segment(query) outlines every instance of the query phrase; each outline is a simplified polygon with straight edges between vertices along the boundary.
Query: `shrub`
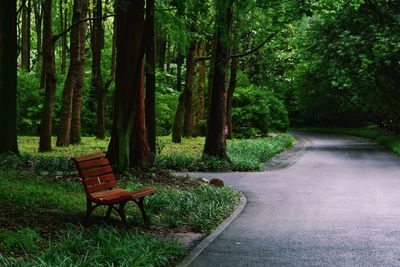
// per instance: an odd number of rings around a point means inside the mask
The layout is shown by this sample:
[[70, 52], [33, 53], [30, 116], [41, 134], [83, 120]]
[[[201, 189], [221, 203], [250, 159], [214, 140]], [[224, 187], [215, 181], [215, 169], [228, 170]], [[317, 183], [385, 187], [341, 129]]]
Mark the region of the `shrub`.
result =
[[277, 98], [270, 92], [266, 89], [254, 86], [250, 86], [246, 87], [238, 87], [235, 92], [233, 102], [233, 111], [232, 115], [233, 125], [233, 130], [236, 138], [248, 138], [258, 136], [266, 136], [269, 130], [285, 131], [288, 127], [288, 113], [282, 101]]

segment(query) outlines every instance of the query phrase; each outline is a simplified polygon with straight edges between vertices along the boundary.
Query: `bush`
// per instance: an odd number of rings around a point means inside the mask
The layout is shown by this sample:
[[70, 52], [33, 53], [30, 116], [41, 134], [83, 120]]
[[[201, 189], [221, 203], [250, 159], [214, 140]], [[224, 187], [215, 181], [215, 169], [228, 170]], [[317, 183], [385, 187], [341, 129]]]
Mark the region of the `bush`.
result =
[[235, 92], [233, 102], [233, 110], [232, 114], [234, 137], [243, 138], [249, 138], [259, 136], [266, 136], [269, 130], [285, 131], [288, 127], [288, 113], [283, 103], [270, 92], [266, 89], [254, 86], [250, 86], [246, 87], [238, 87]]

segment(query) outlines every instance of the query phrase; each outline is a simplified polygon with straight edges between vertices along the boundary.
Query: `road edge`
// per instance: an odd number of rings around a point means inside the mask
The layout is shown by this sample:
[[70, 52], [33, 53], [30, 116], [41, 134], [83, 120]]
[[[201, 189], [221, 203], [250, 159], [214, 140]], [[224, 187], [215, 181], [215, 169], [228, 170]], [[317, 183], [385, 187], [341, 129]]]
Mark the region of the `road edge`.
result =
[[214, 230], [193, 249], [176, 267], [186, 267], [190, 265], [208, 246], [210, 244], [233, 222], [239, 214], [241, 214], [245, 207], [247, 202], [247, 198], [242, 194], [241, 195], [239, 203], [239, 204], [231, 215], [226, 219]]

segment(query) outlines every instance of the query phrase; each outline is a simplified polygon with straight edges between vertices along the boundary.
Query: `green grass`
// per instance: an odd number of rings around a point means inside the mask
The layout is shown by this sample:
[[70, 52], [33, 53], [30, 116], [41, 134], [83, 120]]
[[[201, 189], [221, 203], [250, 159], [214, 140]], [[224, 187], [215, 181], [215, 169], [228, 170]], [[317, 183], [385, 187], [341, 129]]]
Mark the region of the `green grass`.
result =
[[[143, 232], [141, 215], [134, 203], [127, 205], [128, 227], [121, 224], [117, 215], [113, 214], [110, 221], [105, 224], [97, 223], [86, 230], [79, 226], [85, 212], [86, 202], [82, 187], [77, 181], [38, 177], [30, 172], [18, 172], [9, 170], [0, 172], [0, 225], [3, 230], [0, 233], [0, 266], [113, 266], [164, 266], [181, 258], [188, 251], [174, 240], [165, 239], [151, 232]], [[156, 229], [188, 229], [207, 234], [232, 212], [239, 200], [239, 194], [228, 187], [221, 188], [205, 185], [183, 187], [152, 182], [142, 183], [138, 181], [122, 181], [124, 188], [134, 190], [142, 187], [153, 186], [157, 188], [157, 193], [146, 198], [145, 205], [152, 226]], [[100, 221], [105, 212], [105, 208], [98, 208], [93, 216], [91, 221]]]
[[390, 150], [400, 155], [400, 135], [396, 135], [391, 133], [382, 131], [376, 127], [368, 127], [364, 128], [307, 128], [297, 129], [295, 130], [308, 131], [321, 132], [328, 133], [341, 134], [350, 135], [368, 138], [374, 140], [379, 143], [383, 145]]
[[[294, 138], [287, 134], [279, 133], [273, 137], [254, 139], [240, 139], [228, 140], [227, 147], [227, 151], [231, 162], [222, 161], [211, 157], [202, 157], [202, 153], [205, 141], [204, 137], [190, 138], [184, 138], [180, 144], [172, 143], [170, 136], [158, 137], [158, 148], [160, 152], [157, 156], [155, 166], [160, 169], [168, 169], [186, 171], [196, 171], [213, 170], [217, 171], [230, 170], [238, 171], [259, 170], [261, 165], [274, 156], [291, 146], [294, 142]], [[24, 170], [28, 168], [37, 174], [46, 175], [60, 175], [71, 174], [75, 169], [70, 158], [74, 156], [78, 156], [98, 151], [107, 151], [108, 140], [99, 140], [93, 137], [82, 137], [82, 144], [65, 147], [55, 147], [55, 138], [53, 138], [53, 152], [38, 153], [38, 138], [22, 136], [18, 138], [18, 142], [21, 155], [0, 155], [0, 169]]]
[[205, 141], [203, 137], [183, 139], [182, 144], [174, 144], [164, 137], [163, 139], [165, 146], [161, 153], [157, 158], [156, 165], [161, 168], [167, 168], [176, 170], [193, 171], [215, 170], [220, 171], [227, 170], [240, 171], [259, 170], [264, 163], [275, 155], [283, 151], [293, 145], [295, 139], [288, 134], [278, 133], [272, 137], [253, 139], [238, 139], [228, 140], [227, 147], [228, 156], [231, 162], [229, 163], [213, 158], [202, 158], [202, 153]]

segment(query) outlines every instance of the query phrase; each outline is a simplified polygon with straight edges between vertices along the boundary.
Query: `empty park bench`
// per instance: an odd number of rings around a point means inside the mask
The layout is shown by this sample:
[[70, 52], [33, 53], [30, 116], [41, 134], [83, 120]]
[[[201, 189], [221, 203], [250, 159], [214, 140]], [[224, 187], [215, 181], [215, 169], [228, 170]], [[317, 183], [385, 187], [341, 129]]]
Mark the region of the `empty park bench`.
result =
[[113, 209], [117, 211], [120, 217], [122, 222], [126, 223], [126, 218], [124, 209], [127, 202], [132, 201], [136, 203], [141, 212], [145, 226], [149, 227], [149, 221], [144, 209], [144, 198], [149, 195], [153, 194], [156, 190], [153, 188], [146, 188], [132, 192], [117, 187], [117, 183], [110, 164], [104, 153], [100, 152], [84, 156], [72, 158], [79, 173], [79, 176], [82, 180], [82, 184], [86, 193], [87, 205], [86, 215], [84, 220], [84, 224], [87, 225], [90, 217], [94, 209], [100, 206], [108, 206], [106, 217], [108, 219]]

